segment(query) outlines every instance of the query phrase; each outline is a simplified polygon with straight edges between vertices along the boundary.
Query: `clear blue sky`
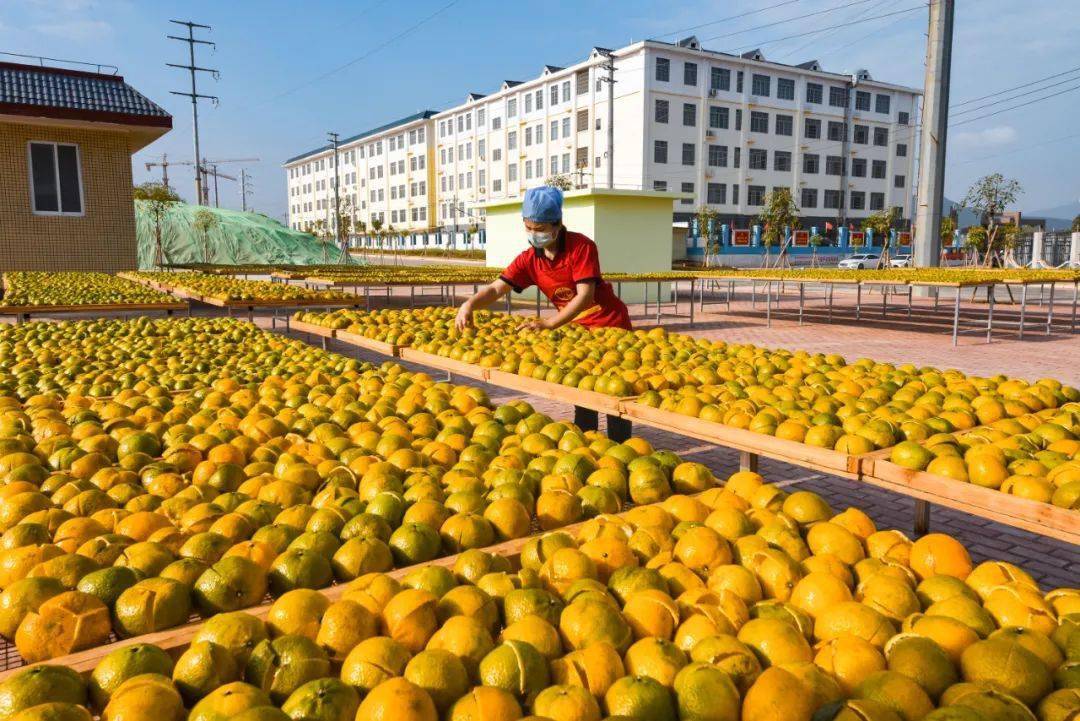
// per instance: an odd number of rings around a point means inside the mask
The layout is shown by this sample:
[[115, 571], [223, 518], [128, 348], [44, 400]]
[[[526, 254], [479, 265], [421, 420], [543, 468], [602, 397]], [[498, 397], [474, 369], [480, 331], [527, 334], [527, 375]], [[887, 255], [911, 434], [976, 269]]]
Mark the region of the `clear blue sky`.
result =
[[[408, 3], [386, 0], [214, 0], [7, 0], [0, 16], [0, 50], [115, 64], [132, 84], [174, 114], [174, 131], [136, 156], [136, 181], [150, 178], [142, 163], [166, 151], [175, 160], [192, 157], [190, 103], [168, 91], [186, 88], [186, 74], [165, 67], [165, 62], [186, 62], [186, 46], [164, 39], [178, 29], [168, 19], [190, 19], [212, 25], [217, 53], [200, 50], [199, 63], [220, 69], [221, 80], [203, 79], [201, 91], [221, 96], [220, 107], [201, 107], [203, 155], [213, 158], [261, 157], [262, 162], [248, 165], [254, 177], [254, 207], [280, 219], [286, 204], [283, 159], [322, 144], [329, 129], [346, 136], [428, 107], [438, 109], [461, 102], [468, 91], [491, 92], [504, 79], [528, 79], [546, 63], [562, 65], [581, 60], [593, 45], [615, 47], [648, 37], [672, 40], [681, 29], [776, 4], [782, 0], [751, 0], [663, 2], [585, 0], [532, 3], [461, 0], [398, 40], [391, 40], [449, 4], [452, 0], [418, 0]], [[731, 52], [761, 45], [766, 57], [792, 63], [818, 57], [828, 70], [843, 71], [865, 66], [878, 79], [922, 87], [926, 9], [787, 40], [779, 38], [920, 5], [918, 0], [865, 0], [833, 12], [755, 30], [751, 28], [850, 3], [855, 0], [792, 0], [779, 8], [693, 30], [707, 47]], [[1080, 113], [1080, 90], [1032, 106], [952, 128], [946, 194], [958, 200], [975, 177], [997, 170], [1022, 180], [1021, 208], [1038, 210], [1075, 202], [1080, 195], [1080, 133], [1074, 120]], [[953, 100], [959, 103], [1079, 65], [1070, 30], [1080, 27], [1080, 3], [1051, 0], [959, 0], [954, 56]], [[192, 195], [191, 169], [176, 167], [169, 178], [185, 195]], [[240, 207], [236, 184], [222, 182], [222, 205]], [[1080, 73], [1075, 81], [1050, 88], [1048, 94], [1080, 84]], [[1000, 109], [1000, 105], [956, 120]]]

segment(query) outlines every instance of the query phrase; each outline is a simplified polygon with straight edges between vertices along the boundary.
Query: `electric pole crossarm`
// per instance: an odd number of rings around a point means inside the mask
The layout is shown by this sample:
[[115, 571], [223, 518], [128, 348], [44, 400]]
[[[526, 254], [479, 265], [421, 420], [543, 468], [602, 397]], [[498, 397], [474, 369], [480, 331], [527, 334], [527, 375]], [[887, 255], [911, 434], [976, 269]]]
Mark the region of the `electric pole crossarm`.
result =
[[180, 65], [182, 64], [165, 63], [169, 67], [206, 72], [211, 73], [218, 77], [219, 71], [215, 69], [196, 66]]
[[212, 100], [216, 102], [219, 101], [218, 96], [194, 93], [196, 94], [179, 91], [170, 91], [171, 94], [187, 97], [207, 99]]
[[190, 92], [169, 91], [173, 94], [190, 98], [192, 104], [193, 134], [195, 165], [195, 177], [196, 203], [207, 204], [203, 179], [204, 169], [198, 162], [201, 157], [198, 118], [198, 99], [206, 99], [218, 104], [217, 96], [200, 94], [197, 89], [197, 72], [211, 73], [216, 80], [220, 77], [216, 69], [200, 67], [196, 64], [195, 49], [197, 45], [206, 45], [216, 49], [216, 44], [211, 41], [199, 39], [194, 36], [195, 28], [210, 30], [211, 26], [189, 21], [170, 20], [170, 22], [187, 28], [188, 32], [187, 37], [167, 35], [168, 39], [186, 43], [189, 51], [189, 63], [185, 65], [166, 63], [167, 67], [187, 70], [190, 75]]
[[[216, 44], [215, 42], [197, 39], [178, 36], [166, 35], [167, 39], [172, 39], [181, 41], [186, 42], [190, 42], [194, 44], [200, 44], [212, 46], [216, 48]], [[206, 27], [204, 26], [197, 26], [200, 27]]]

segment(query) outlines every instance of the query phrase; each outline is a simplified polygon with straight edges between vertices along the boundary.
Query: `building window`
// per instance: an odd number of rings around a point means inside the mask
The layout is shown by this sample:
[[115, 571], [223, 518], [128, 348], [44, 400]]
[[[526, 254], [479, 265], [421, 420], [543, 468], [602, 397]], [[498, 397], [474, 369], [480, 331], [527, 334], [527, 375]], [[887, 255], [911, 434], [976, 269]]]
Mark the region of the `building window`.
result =
[[804, 124], [804, 134], [807, 139], [821, 139], [821, 121], [818, 119], [806, 118]]
[[875, 146], [879, 146], [884, 147], [888, 145], [888, 139], [889, 133], [888, 128], [882, 127], [874, 127], [874, 136], [873, 141]]
[[806, 88], [806, 103], [821, 104], [823, 101], [823, 85], [816, 83], [807, 83]]
[[533, 164], [529, 161], [524, 162], [525, 176], [525, 180], [531, 180], [533, 176]]
[[884, 114], [890, 114], [891, 96], [883, 94], [877, 94], [875, 100], [875, 108], [876, 112]]
[[735, 131], [741, 131], [742, 127], [742, 109], [735, 109]]
[[866, 145], [869, 141], [869, 127], [865, 125], [855, 124], [853, 130], [853, 143], [860, 144]]
[[750, 131], [758, 133], [768, 133], [768, 121], [769, 117], [767, 113], [758, 111], [751, 111], [750, 116]]
[[551, 155], [549, 161], [550, 159], [550, 174], [554, 175], [558, 174], [559, 170], [559, 163], [557, 155]]
[[[485, 123], [485, 108], [479, 108], [476, 115], [477, 119], [477, 127], [484, 127]], [[420, 141], [423, 142], [423, 132], [421, 129], [421, 134]]]
[[668, 161], [668, 145], [667, 141], [657, 140], [654, 143], [654, 162], [660, 164], [666, 164]]
[[907, 157], [907, 144], [897, 144], [896, 149], [896, 155], [899, 157]]
[[791, 152], [787, 151], [774, 151], [774, 165], [773, 169], [776, 171], [787, 172], [791, 172], [792, 158]]
[[507, 168], [507, 179], [508, 183], [517, 181], [518, 173], [518, 168], [517, 164], [509, 164]]
[[752, 170], [767, 170], [767, 150], [758, 148], [750, 148], [748, 151], [748, 167]]
[[684, 85], [695, 86], [697, 85], [697, 73], [698, 67], [696, 63], [686, 62], [684, 65]]
[[693, 195], [695, 191], [694, 182], [683, 182], [681, 185], [681, 192], [685, 194], [690, 194], [692, 197], [680, 199], [680, 203], [683, 205], [694, 205], [694, 200]]
[[795, 94], [795, 82], [793, 79], [783, 78], [778, 78], [777, 85], [777, 99], [794, 100]]
[[749, 185], [747, 188], [747, 196], [746, 194], [747, 205], [752, 206], [760, 206], [764, 205], [766, 191], [765, 190], [765, 186], [755, 185]]
[[555, 106], [559, 101], [559, 95], [558, 86], [559, 85], [555, 84], [550, 87], [550, 105]]
[[871, 106], [871, 94], [866, 91], [856, 91], [855, 98], [855, 109], [861, 111], [869, 111]]
[[744, 71], [738, 70], [736, 78], [736, 92], [742, 94], [744, 87]]
[[668, 82], [670, 79], [670, 59], [658, 57], [656, 60], [656, 71], [655, 80], [663, 82]]
[[502, 128], [502, 118], [498, 117], [492, 117], [492, 131], [496, 131]]
[[695, 163], [695, 150], [696, 146], [692, 143], [682, 143], [682, 164], [685, 166], [693, 166]]
[[667, 192], [667, 182], [662, 180], [654, 180], [653, 183], [653, 190], [656, 191]]
[[517, 147], [517, 131], [509, 131], [507, 134], [507, 150], [515, 150]]
[[707, 204], [726, 204], [726, 184], [716, 183], [708, 183], [707, 188]]
[[570, 117], [564, 117], [561, 122], [561, 134], [563, 138], [569, 138], [571, 133], [570, 126]]
[[576, 95], [580, 96], [588, 94], [589, 82], [589, 74], [588, 70], [577, 71], [575, 78], [575, 89]]
[[848, 89], [845, 87], [841, 87], [831, 86], [829, 89], [829, 105], [833, 107], [847, 107], [848, 103]]
[[29, 174], [31, 186], [31, 203], [34, 214], [67, 215], [82, 215], [84, 211], [83, 206], [80, 162], [78, 145], [44, 142], [30, 142], [29, 147]]
[[900, 174], [894, 175], [894, 188], [903, 188], [905, 185], [905, 176]]
[[538, 124], [535, 128], [535, 141], [538, 145], [543, 142], [543, 124]]
[[903, 125], [909, 125], [909, 113], [902, 111], [898, 113], [898, 124]]
[[729, 126], [729, 109], [726, 107], [714, 107], [710, 107], [710, 127], [720, 129], [727, 129]]
[[542, 89], [535, 92], [535, 106], [537, 110], [543, 109], [544, 104], [544, 98]]
[[696, 126], [696, 105], [692, 103], [683, 103], [683, 126], [692, 127]]
[[[734, 147], [733, 167], [737, 169], [740, 168], [741, 158], [741, 147]], [[737, 185], [733, 185], [733, 189], [738, 187]]]
[[532, 93], [526, 93], [524, 96], [524, 113], [527, 114], [532, 112], [533, 98]]
[[783, 136], [793, 136], [793, 116], [781, 114], [777, 114], [775, 117], [775, 134]]
[[884, 209], [885, 199], [885, 194], [881, 192], [872, 192], [870, 195], [870, 211], [879, 211]]
[[549, 140], [558, 140], [558, 120], [553, 120], [550, 122], [549, 135]]
[[728, 161], [728, 150], [727, 146], [719, 145], [709, 145], [708, 154], [708, 165], [714, 167], [727, 167]]
[[751, 94], [756, 96], [769, 97], [771, 93], [771, 77], [766, 75], [756, 74], [752, 75]]
[[506, 117], [511, 118], [516, 117], [517, 113], [517, 98], [511, 98], [507, 100], [506, 107]]
[[578, 111], [576, 115], [576, 130], [580, 132], [588, 130], [589, 124], [589, 112], [586, 108]]
[[739, 198], [740, 186], [737, 184], [732, 184], [731, 189], [731, 205], [739, 205]]
[[730, 90], [730, 83], [731, 77], [729, 69], [724, 68], [712, 67], [710, 75], [710, 87], [714, 90], [722, 90], [726, 91]]
[[493, 193], [498, 193], [502, 191], [502, 179], [494, 179], [492, 183], [492, 189]]
[[866, 177], [867, 169], [867, 161], [863, 158], [853, 158], [851, 162], [851, 173], [852, 177]]
[[561, 160], [562, 166], [562, 173], [566, 174], [570, 172], [571, 168], [570, 157], [570, 153], [564, 153]]
[[838, 176], [843, 174], [844, 160], [842, 156], [827, 155], [826, 157], [825, 170], [826, 175], [831, 175]]
[[883, 160], [873, 160], [871, 166], [871, 177], [875, 179], [884, 179], [886, 176], [886, 162]]
[[865, 191], [852, 191], [850, 194], [850, 208], [854, 210], [861, 210], [865, 209]]
[[807, 188], [803, 188], [801, 192], [801, 206], [803, 209], [810, 208], [817, 208], [817, 196], [818, 194], [817, 189]]
[[824, 207], [828, 209], [839, 209], [842, 205], [842, 191], [836, 190], [824, 190]]
[[655, 107], [654, 116], [655, 122], [665, 124], [669, 122], [669, 100], [657, 99], [655, 102]]
[[527, 147], [531, 146], [533, 141], [533, 127], [526, 127], [524, 131], [524, 145]]
[[827, 126], [828, 130], [828, 139], [831, 141], [843, 141], [846, 136], [846, 123], [835, 121], [829, 121]]

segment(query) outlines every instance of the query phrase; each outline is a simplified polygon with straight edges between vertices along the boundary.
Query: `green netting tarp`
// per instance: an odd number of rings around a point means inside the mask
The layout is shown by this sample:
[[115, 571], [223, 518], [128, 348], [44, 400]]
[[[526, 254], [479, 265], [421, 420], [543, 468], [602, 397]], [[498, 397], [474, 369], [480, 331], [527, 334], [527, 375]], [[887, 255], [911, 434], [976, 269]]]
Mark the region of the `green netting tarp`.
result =
[[[161, 220], [162, 264], [204, 263], [229, 264], [296, 264], [301, 265], [339, 262], [342, 254], [333, 242], [323, 242], [309, 234], [293, 230], [268, 217], [258, 214], [172, 202]], [[139, 269], [151, 269], [156, 265], [157, 255], [155, 223], [145, 201], [135, 200]], [[205, 244], [194, 223], [198, 210], [205, 210], [215, 215], [218, 221], [209, 233]]]

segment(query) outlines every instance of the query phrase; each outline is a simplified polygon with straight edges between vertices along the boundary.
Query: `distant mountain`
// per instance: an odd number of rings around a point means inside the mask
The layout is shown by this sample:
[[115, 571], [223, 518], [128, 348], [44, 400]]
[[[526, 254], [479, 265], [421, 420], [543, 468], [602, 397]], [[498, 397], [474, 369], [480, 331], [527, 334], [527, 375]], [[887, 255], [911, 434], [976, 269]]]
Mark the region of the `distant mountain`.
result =
[[1046, 218], [1047, 229], [1067, 229], [1071, 227], [1073, 218], [1080, 214], [1080, 201], [1065, 204], [1042, 210], [1025, 211], [1024, 214], [1039, 218]]
[[[976, 224], [980, 221], [975, 213], [967, 209], [959, 210], [957, 227], [962, 229]], [[946, 216], [950, 215], [954, 208], [958, 207], [959, 203], [944, 196], [942, 214]]]

